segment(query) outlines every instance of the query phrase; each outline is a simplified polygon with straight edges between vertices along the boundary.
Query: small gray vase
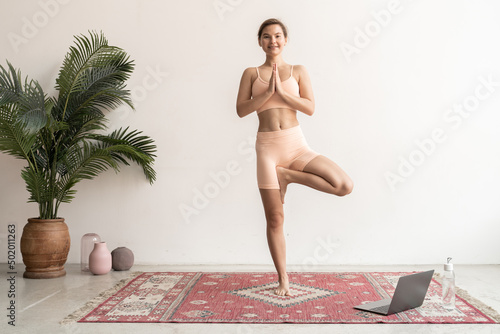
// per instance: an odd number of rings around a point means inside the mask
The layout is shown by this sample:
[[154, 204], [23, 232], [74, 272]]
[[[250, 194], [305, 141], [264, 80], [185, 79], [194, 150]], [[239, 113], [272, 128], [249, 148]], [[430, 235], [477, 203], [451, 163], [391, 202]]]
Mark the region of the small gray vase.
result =
[[112, 268], [116, 271], [123, 271], [128, 270], [133, 266], [134, 262], [134, 256], [133, 252], [129, 249], [125, 247], [118, 247], [111, 252], [112, 258]]

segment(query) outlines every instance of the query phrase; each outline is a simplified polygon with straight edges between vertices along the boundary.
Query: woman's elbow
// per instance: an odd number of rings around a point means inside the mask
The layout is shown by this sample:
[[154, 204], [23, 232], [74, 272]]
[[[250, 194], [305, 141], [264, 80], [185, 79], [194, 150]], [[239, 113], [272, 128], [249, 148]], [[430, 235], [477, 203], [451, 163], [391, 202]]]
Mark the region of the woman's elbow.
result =
[[315, 105], [314, 101], [307, 101], [310, 102], [306, 104], [305, 107], [306, 110], [304, 112], [306, 115], [311, 116], [314, 114], [315, 110]]
[[247, 115], [249, 114], [247, 113], [245, 113], [245, 112], [242, 108], [237, 106], [236, 108], [237, 114], [240, 117], [238, 118], [242, 118], [246, 116]]
[[309, 106], [305, 112], [306, 115], [311, 116], [314, 114], [315, 110], [315, 106], [313, 105], [311, 106]]
[[314, 113], [314, 109], [306, 108], [302, 108], [304, 109], [297, 109], [300, 111], [304, 114], [308, 116], [312, 116]]

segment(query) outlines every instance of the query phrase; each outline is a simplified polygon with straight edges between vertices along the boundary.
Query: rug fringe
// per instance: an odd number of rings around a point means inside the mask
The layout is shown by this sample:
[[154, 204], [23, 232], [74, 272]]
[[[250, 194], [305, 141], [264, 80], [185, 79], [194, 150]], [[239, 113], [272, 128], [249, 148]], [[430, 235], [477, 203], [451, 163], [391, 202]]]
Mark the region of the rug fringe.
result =
[[132, 272], [129, 277], [126, 278], [119, 281], [116, 285], [109, 289], [102, 292], [91, 300], [86, 303], [80, 308], [64, 318], [64, 319], [60, 321], [60, 325], [65, 325], [73, 323], [79, 320], [84, 316], [97, 307], [103, 302], [129, 283], [131, 281], [138, 276], [144, 272], [138, 271], [136, 272]]
[[[496, 310], [479, 300], [472, 296], [465, 290], [456, 286], [456, 295], [465, 300], [473, 306], [495, 321], [495, 322], [500, 323], [500, 314]], [[438, 283], [442, 284], [442, 275], [438, 273], [434, 273], [433, 277]]]

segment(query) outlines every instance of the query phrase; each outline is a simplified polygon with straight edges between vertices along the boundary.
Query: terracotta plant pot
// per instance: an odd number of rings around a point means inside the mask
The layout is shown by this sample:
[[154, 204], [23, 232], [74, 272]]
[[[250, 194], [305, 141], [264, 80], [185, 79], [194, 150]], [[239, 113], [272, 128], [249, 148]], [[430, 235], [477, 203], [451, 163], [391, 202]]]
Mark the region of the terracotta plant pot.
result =
[[61, 277], [67, 275], [63, 265], [66, 263], [70, 247], [70, 237], [68, 228], [63, 218], [53, 219], [42, 219], [30, 218], [24, 228], [21, 240], [21, 251], [26, 270], [23, 276], [25, 278], [41, 279]]

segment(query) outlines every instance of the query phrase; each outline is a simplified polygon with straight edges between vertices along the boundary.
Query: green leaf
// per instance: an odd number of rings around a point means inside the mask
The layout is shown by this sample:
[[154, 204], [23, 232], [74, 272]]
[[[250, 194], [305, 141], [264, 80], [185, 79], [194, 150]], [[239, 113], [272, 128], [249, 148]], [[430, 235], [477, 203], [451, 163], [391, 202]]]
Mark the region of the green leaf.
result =
[[85, 179], [93, 179], [99, 174], [111, 168], [118, 171], [119, 167], [108, 151], [105, 150], [94, 144], [85, 142], [84, 141], [83, 146], [75, 145], [72, 147], [64, 157], [62, 163], [66, 172], [60, 179], [58, 183], [59, 192], [56, 196], [59, 202], [67, 202], [71, 200], [72, 196], [75, 192], [71, 190], [77, 183]]
[[37, 133], [29, 132], [24, 124], [17, 122], [15, 109], [14, 105], [6, 106], [0, 106], [0, 150], [19, 159], [25, 159], [31, 161], [32, 153], [37, 147]]
[[53, 199], [50, 197], [49, 186], [46, 175], [43, 171], [37, 171], [31, 168], [27, 167], [21, 171], [21, 175], [26, 183], [26, 187], [29, 193], [30, 193], [29, 202], [34, 202], [41, 203], [49, 201]]
[[101, 147], [106, 148], [112, 152], [114, 156], [133, 161], [143, 168], [143, 171], [147, 179], [152, 183], [156, 180], [156, 173], [153, 168], [153, 164], [156, 151], [156, 146], [151, 138], [143, 135], [141, 131], [135, 130], [129, 132], [128, 127], [124, 129], [121, 128], [114, 131], [109, 135], [93, 135], [92, 138], [101, 142]]
[[42, 89], [36, 80], [30, 82], [26, 82], [23, 93], [21, 95], [18, 102], [19, 110], [17, 114], [17, 121], [25, 125], [27, 130], [32, 133], [36, 132], [46, 125], [50, 114], [47, 114], [47, 109], [51, 110], [50, 102], [45, 103], [45, 97]]
[[124, 83], [129, 77], [133, 70], [133, 63], [122, 49], [113, 46], [109, 46], [107, 41], [102, 34], [90, 32], [90, 37], [83, 36], [76, 36], [76, 45], [71, 47], [65, 58], [56, 83], [56, 87], [59, 91], [58, 108], [60, 119], [70, 122], [71, 117], [81, 118], [81, 113], [87, 113], [88, 108], [92, 114], [100, 114], [95, 111], [102, 108], [111, 110], [124, 103], [132, 106], [128, 91], [124, 89]]
[[2, 66], [0, 64], [0, 106], [3, 105], [17, 102], [22, 92], [21, 76], [20, 71], [16, 72], [13, 66], [8, 61], [8, 71]]

